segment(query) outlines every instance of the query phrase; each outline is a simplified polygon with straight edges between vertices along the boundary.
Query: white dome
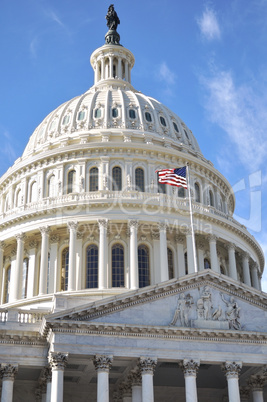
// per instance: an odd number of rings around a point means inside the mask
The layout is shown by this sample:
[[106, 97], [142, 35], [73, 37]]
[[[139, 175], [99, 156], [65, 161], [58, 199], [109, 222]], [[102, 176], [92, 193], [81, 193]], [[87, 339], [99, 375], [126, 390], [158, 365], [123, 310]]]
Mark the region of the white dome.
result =
[[[23, 153], [23, 157], [49, 149], [53, 149], [62, 146], [62, 142], [70, 141], [72, 143], [78, 142], [87, 133], [90, 141], [99, 140], [99, 133], [106, 138], [107, 135], [114, 138], [118, 141], [118, 135], [121, 135], [121, 141], [125, 141], [125, 137], [132, 136], [142, 141], [148, 137], [150, 143], [154, 141], [163, 146], [170, 146], [186, 152], [190, 151], [196, 156], [203, 158], [198, 144], [192, 132], [178, 116], [160, 102], [135, 90], [130, 83], [130, 75], [118, 77], [114, 72], [114, 77], [104, 76], [95, 78], [95, 85], [82, 95], [76, 97], [60, 106], [48, 115], [36, 129], [32, 135]], [[122, 47], [111, 45], [106, 45], [92, 53], [91, 62], [98, 76], [95, 60], [104, 59], [112, 52], [113, 56], [117, 52], [124, 60], [131, 58], [130, 69], [133, 65], [134, 59], [130, 51]]]

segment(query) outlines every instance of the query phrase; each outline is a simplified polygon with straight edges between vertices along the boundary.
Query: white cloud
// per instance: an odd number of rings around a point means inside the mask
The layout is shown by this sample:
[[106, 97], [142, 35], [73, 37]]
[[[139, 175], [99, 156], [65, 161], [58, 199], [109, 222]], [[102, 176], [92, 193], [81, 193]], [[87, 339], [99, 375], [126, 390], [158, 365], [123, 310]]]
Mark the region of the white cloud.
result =
[[62, 27], [65, 27], [64, 23], [61, 20], [55, 12], [51, 10], [49, 10], [48, 9], [47, 14], [52, 20], [53, 21], [55, 22]]
[[0, 150], [0, 156], [6, 159], [10, 162], [13, 163], [13, 162], [16, 158], [16, 153], [14, 148], [12, 144], [12, 139], [8, 131], [5, 130], [2, 134], [3, 134], [2, 144]]
[[266, 136], [267, 128], [267, 118], [266, 114], [267, 104], [267, 99], [263, 97], [261, 93], [257, 92], [257, 89], [251, 89], [248, 85], [238, 86], [235, 84], [232, 74], [228, 71], [216, 71], [211, 77], [201, 78], [206, 94], [206, 98], [205, 107], [208, 112], [208, 118], [222, 128], [228, 135], [230, 143], [237, 145], [235, 149], [240, 160], [245, 165], [251, 164], [256, 170], [267, 159], [267, 140]]
[[209, 40], [220, 39], [221, 35], [221, 32], [219, 24], [215, 13], [212, 9], [208, 8], [206, 8], [203, 12], [202, 16], [199, 18], [197, 20], [201, 33], [205, 39]]
[[30, 47], [30, 53], [33, 58], [36, 58], [37, 56], [38, 39], [38, 38], [37, 36], [35, 37], [31, 40]]
[[174, 85], [176, 81], [176, 77], [174, 73], [170, 70], [166, 63], [167, 62], [162, 62], [159, 68], [159, 70], [158, 75], [160, 80], [165, 82], [168, 85]]

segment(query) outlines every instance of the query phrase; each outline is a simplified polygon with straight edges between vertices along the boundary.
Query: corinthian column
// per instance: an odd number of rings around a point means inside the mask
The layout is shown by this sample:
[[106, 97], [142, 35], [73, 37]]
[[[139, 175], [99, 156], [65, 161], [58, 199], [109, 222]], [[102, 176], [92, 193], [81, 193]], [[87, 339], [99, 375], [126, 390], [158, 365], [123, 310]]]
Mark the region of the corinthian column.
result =
[[3, 272], [4, 250], [5, 244], [4, 242], [0, 242], [0, 302], [1, 304], [2, 296], [2, 291], [3, 287], [2, 283], [3, 279]]
[[76, 239], [76, 235], [78, 224], [77, 222], [68, 222], [68, 226], [70, 235], [69, 240], [69, 264], [68, 285], [68, 291], [71, 291], [76, 290]]
[[107, 288], [107, 234], [108, 220], [104, 219], [100, 219], [98, 220], [99, 228], [99, 278], [98, 282], [99, 284], [99, 289], [103, 289]]
[[136, 220], [129, 220], [128, 224], [130, 231], [130, 289], [138, 289], [139, 285], [138, 264], [138, 254], [137, 243], [137, 239], [138, 221]]
[[140, 357], [139, 360], [139, 367], [141, 372], [142, 378], [142, 401], [151, 402], [155, 401], [154, 400], [153, 380], [153, 376], [154, 372], [157, 362], [157, 359], [152, 359], [148, 357]]
[[240, 371], [242, 367], [242, 363], [240, 362], [224, 362], [222, 366], [222, 370], [223, 370], [226, 376], [228, 385], [228, 390], [229, 402], [240, 402], [240, 396], [238, 380]]
[[185, 386], [186, 402], [197, 402], [198, 398], [197, 397], [197, 393], [196, 378], [199, 366], [199, 361], [197, 361], [185, 359], [180, 365], [180, 366], [184, 373], [185, 381]]
[[113, 360], [113, 356], [96, 355], [94, 358], [94, 362], [95, 368], [97, 372], [97, 402], [108, 402], [109, 400], [109, 371]]
[[51, 402], [63, 402], [63, 394], [64, 388], [63, 390], [64, 382], [64, 370], [66, 366], [68, 358], [68, 353], [54, 352], [50, 352], [49, 358], [49, 362], [52, 370], [52, 374], [51, 397]]
[[20, 299], [21, 297], [22, 287], [21, 289], [22, 281], [22, 271], [24, 252], [24, 248], [25, 234], [21, 233], [15, 236], [17, 241], [17, 248], [16, 261], [15, 270], [14, 285], [14, 289], [13, 300], [9, 301], [14, 301]]
[[251, 282], [249, 266], [249, 254], [245, 252], [243, 252], [241, 253], [242, 259], [242, 263], [243, 273], [244, 283], [249, 286], [251, 286]]
[[17, 373], [18, 369], [18, 365], [16, 364], [8, 364], [4, 363], [2, 364], [1, 365], [0, 372], [2, 380], [2, 385], [1, 402], [12, 402], [13, 400], [13, 389], [15, 376]]
[[166, 224], [162, 222], [158, 224], [160, 233], [160, 266], [161, 278], [161, 282], [167, 281], [169, 279], [168, 266], [167, 247], [167, 238], [166, 236], [167, 224]]
[[211, 262], [210, 260], [212, 270], [218, 273], [220, 273], [219, 267], [218, 265], [218, 261], [216, 245], [217, 238], [215, 235], [211, 235], [207, 238], [209, 239], [210, 252], [210, 256]]
[[142, 377], [140, 369], [139, 368], [135, 371], [132, 371], [131, 374], [132, 392], [132, 402], [142, 402]]
[[229, 266], [229, 270], [230, 276], [232, 279], [237, 280], [237, 271], [236, 264], [235, 249], [235, 245], [232, 243], [231, 243], [227, 245], [228, 250]]
[[48, 256], [49, 236], [50, 229], [47, 225], [47, 227], [41, 227], [39, 228], [41, 233], [42, 238], [41, 251], [40, 271], [39, 288], [39, 294], [42, 295], [47, 293], [47, 285], [48, 265]]
[[259, 282], [258, 271], [258, 266], [255, 262], [252, 267], [252, 286], [258, 290], [260, 290]]
[[252, 391], [253, 398], [253, 402], [264, 402], [263, 389], [264, 385], [266, 381], [266, 377], [258, 375], [252, 375], [248, 381], [248, 385], [249, 385]]

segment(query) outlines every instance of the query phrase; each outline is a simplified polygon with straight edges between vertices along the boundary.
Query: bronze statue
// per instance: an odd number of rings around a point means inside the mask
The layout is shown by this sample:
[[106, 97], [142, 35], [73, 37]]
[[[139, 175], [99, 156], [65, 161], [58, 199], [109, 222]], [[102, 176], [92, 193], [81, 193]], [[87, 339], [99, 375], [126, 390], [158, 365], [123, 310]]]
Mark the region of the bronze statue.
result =
[[107, 26], [108, 26], [110, 30], [117, 30], [117, 27], [120, 23], [120, 21], [116, 12], [114, 9], [114, 5], [112, 4], [111, 4], [108, 9], [107, 16], [106, 14]]

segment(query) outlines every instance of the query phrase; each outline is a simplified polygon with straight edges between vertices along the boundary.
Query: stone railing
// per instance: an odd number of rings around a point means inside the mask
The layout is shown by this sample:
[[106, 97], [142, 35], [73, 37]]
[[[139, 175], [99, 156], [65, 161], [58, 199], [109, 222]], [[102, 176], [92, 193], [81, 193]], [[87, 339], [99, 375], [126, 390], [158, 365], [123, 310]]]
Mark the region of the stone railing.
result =
[[[189, 200], [186, 198], [180, 198], [176, 196], [170, 196], [165, 194], [134, 191], [106, 191], [102, 191], [81, 193], [75, 193], [63, 195], [55, 197], [48, 197], [36, 202], [26, 204], [22, 206], [14, 208], [4, 213], [0, 214], [0, 219], [4, 223], [10, 220], [34, 213], [52, 213], [56, 210], [59, 214], [62, 208], [69, 208], [73, 209], [78, 208], [90, 208], [91, 204], [107, 202], [110, 209], [110, 202], [114, 205], [122, 205], [126, 203], [134, 203], [139, 202], [143, 204], [144, 210], [150, 206], [159, 207], [180, 209], [189, 212]], [[200, 203], [192, 202], [193, 211], [202, 214], [210, 214], [215, 215], [219, 218], [223, 218], [244, 229], [245, 227], [229, 215], [212, 207]]]
[[4, 309], [0, 309], [0, 324], [6, 322], [16, 322], [22, 324], [35, 324], [41, 322], [44, 315], [48, 314], [50, 312], [35, 312], [31, 310], [27, 311], [28, 310], [20, 310], [12, 309], [8, 310]]

